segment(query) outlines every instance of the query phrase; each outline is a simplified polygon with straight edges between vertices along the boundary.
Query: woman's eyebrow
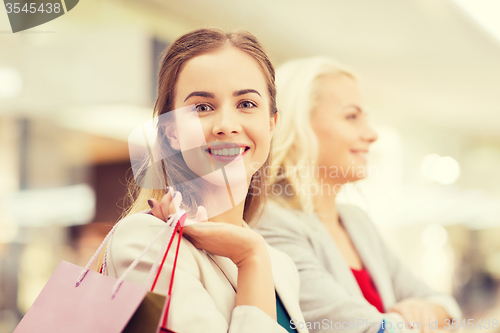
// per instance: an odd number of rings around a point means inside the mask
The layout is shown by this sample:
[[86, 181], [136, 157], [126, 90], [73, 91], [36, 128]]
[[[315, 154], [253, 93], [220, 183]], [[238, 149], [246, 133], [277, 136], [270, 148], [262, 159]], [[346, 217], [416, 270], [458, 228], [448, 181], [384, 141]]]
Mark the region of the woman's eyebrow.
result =
[[234, 91], [233, 96], [238, 96], [250, 93], [254, 93], [260, 96], [262, 95], [257, 91], [253, 89], [244, 89], [242, 90]]
[[353, 108], [359, 113], [363, 113], [364, 110], [359, 106], [355, 104], [350, 104], [346, 106], [345, 105], [344, 109], [349, 109]]
[[191, 97], [195, 96], [211, 98], [215, 98], [215, 95], [211, 93], [203, 91], [196, 91], [191, 93], [185, 98], [184, 102], [190, 98]]

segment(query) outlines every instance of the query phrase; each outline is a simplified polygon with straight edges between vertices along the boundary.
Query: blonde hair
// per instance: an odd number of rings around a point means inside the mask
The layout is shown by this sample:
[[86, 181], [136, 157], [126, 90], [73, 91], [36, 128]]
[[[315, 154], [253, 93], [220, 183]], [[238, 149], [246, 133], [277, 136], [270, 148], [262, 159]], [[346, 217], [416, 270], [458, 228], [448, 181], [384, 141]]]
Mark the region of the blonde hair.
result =
[[[167, 118], [174, 106], [175, 87], [184, 64], [194, 57], [216, 51], [228, 45], [235, 47], [248, 54], [259, 64], [265, 77], [270, 98], [270, 118], [277, 114], [276, 99], [275, 74], [273, 65], [256, 37], [247, 31], [239, 31], [227, 33], [215, 28], [203, 28], [184, 34], [171, 44], [166, 50], [160, 66], [158, 94], [153, 116]], [[145, 161], [143, 169], [136, 182], [129, 182], [129, 195], [133, 202], [131, 206], [124, 212], [123, 217], [149, 208], [147, 202], [151, 197], [160, 201], [166, 190], [159, 189], [158, 184], [162, 184], [162, 187], [170, 186], [179, 191], [183, 194], [183, 206], [192, 216], [196, 211], [197, 206], [203, 204], [195, 194], [201, 190], [186, 180], [198, 177], [189, 168], [180, 154], [175, 154], [166, 137], [162, 126], [158, 126], [158, 134], [157, 138], [161, 138], [157, 145], [160, 150], [171, 153], [167, 165], [161, 159], [154, 167], [147, 170], [149, 161]], [[265, 189], [266, 183], [265, 174], [260, 170], [265, 170], [269, 164], [269, 156], [261, 167], [252, 177], [253, 186], [249, 187], [245, 201], [243, 219], [250, 224], [258, 218], [265, 203]]]
[[[354, 74], [331, 58], [325, 57], [314, 57], [290, 61], [279, 67], [276, 72], [277, 100], [277, 105], [280, 112], [280, 123], [275, 132], [271, 167], [270, 180], [272, 199], [283, 206], [308, 212], [314, 211], [314, 203], [309, 200], [308, 191], [314, 183], [319, 186], [317, 178], [310, 176], [310, 162], [314, 168], [318, 155], [318, 141], [310, 123], [312, 109], [314, 110], [321, 78], [330, 76], [345, 75], [357, 81]], [[275, 185], [281, 188], [279, 196], [274, 193]], [[307, 170], [307, 177], [301, 177], [301, 170]], [[288, 190], [289, 186], [293, 189], [291, 194]], [[287, 191], [282, 191], [283, 187]]]

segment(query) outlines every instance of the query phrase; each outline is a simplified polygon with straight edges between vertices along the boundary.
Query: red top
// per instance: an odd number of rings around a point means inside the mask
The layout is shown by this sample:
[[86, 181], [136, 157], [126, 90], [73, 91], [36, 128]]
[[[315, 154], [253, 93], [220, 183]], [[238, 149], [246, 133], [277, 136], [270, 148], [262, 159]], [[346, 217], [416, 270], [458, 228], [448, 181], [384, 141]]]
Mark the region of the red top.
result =
[[377, 308], [379, 312], [384, 313], [384, 310], [381, 298], [376, 288], [371, 279], [369, 272], [364, 268], [361, 270], [351, 269], [365, 298], [369, 303]]

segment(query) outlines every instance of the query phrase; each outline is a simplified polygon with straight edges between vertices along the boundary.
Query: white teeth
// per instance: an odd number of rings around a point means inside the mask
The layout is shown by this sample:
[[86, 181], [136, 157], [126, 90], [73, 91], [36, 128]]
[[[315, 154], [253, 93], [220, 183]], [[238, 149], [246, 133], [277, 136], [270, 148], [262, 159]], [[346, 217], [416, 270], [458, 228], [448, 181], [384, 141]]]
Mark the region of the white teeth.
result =
[[245, 152], [245, 148], [224, 148], [222, 149], [218, 149], [210, 150], [212, 154], [212, 155], [225, 156], [234, 156], [239, 154], [243, 154]]

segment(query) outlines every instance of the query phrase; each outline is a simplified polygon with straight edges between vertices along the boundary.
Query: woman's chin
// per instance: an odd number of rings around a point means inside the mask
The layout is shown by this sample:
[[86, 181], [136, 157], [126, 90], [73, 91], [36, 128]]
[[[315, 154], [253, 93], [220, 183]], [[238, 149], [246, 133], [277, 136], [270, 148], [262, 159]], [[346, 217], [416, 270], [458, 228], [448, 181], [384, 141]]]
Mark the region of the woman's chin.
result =
[[241, 186], [241, 184], [248, 185], [248, 180], [245, 174], [237, 173], [233, 173], [230, 171], [224, 174], [221, 172], [216, 172], [205, 175], [199, 178], [204, 180], [209, 186], [211, 185], [217, 187], [225, 188], [235, 186]]

